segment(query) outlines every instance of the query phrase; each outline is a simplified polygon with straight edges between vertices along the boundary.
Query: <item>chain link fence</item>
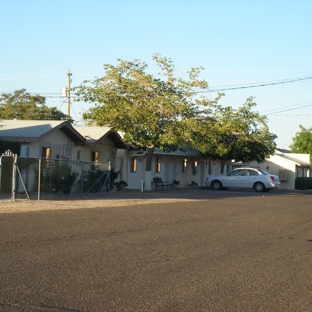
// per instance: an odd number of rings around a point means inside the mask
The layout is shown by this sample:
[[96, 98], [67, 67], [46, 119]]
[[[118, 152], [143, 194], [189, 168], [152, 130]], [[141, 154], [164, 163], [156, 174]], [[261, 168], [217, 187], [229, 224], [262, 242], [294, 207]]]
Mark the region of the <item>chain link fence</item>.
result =
[[91, 194], [102, 196], [104, 192], [110, 192], [114, 182], [111, 178], [112, 171], [116, 174], [110, 167], [110, 163], [79, 162], [66, 160], [52, 159], [18, 157], [15, 155], [2, 155], [0, 163], [0, 199], [14, 200], [17, 199], [32, 199], [36, 200], [45, 199], [62, 199], [74, 197], [78, 197], [82, 198]]

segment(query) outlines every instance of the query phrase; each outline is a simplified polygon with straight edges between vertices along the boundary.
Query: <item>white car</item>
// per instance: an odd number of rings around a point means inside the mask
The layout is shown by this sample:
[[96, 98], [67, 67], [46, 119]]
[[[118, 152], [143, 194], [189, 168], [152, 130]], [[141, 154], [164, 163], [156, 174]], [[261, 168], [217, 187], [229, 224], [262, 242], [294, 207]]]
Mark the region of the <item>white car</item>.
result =
[[272, 175], [263, 170], [254, 168], [244, 168], [235, 169], [225, 175], [216, 176], [212, 177], [208, 177], [205, 182], [205, 185], [210, 187], [215, 190], [219, 190], [229, 188], [248, 188], [253, 189], [257, 192], [266, 192], [274, 188], [279, 188], [280, 184], [279, 177], [275, 175]]

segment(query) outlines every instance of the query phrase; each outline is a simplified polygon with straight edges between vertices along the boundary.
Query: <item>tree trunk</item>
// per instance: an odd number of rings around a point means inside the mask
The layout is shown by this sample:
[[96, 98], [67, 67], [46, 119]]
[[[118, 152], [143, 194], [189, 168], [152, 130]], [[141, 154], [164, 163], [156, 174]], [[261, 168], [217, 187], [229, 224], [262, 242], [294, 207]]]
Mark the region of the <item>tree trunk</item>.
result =
[[148, 148], [147, 151], [146, 167], [144, 184], [145, 186], [145, 190], [149, 191], [151, 190], [152, 174], [151, 167], [152, 169], [152, 160], [154, 149], [155, 148]]

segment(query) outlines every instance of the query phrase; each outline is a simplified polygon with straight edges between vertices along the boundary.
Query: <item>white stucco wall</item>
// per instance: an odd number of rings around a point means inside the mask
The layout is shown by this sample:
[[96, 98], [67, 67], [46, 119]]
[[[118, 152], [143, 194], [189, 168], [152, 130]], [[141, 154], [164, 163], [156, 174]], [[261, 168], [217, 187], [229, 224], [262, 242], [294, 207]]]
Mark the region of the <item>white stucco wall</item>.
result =
[[300, 163], [309, 164], [310, 157], [309, 154], [303, 154], [283, 153], [278, 151], [273, 155], [271, 155], [266, 162], [259, 164], [255, 162], [251, 162], [247, 165], [260, 168], [272, 174], [279, 176], [280, 174], [280, 170], [287, 170], [287, 180], [280, 180], [281, 185], [281, 189], [295, 190], [295, 179], [299, 176], [310, 176], [306, 166], [304, 167], [300, 167]]
[[29, 147], [29, 152], [28, 157], [39, 158], [41, 157], [42, 153], [42, 148], [45, 147], [50, 147], [51, 149], [51, 158], [57, 158], [57, 156], [61, 157], [63, 154], [64, 149], [64, 145], [66, 145], [74, 147], [74, 142], [69, 139], [62, 131], [58, 131], [52, 133], [39, 142], [27, 144], [22, 144], [23, 147]]
[[[120, 178], [127, 181], [129, 189], [141, 189], [141, 180], [143, 179], [144, 183], [150, 183], [151, 189], [155, 188], [153, 181], [154, 176], [161, 177], [163, 181], [168, 181], [171, 185], [174, 180], [180, 181], [179, 187], [187, 187], [193, 181], [199, 185], [197, 186], [204, 186], [205, 181], [209, 174], [208, 172], [209, 168], [209, 160], [201, 158], [198, 156], [186, 153], [185, 155], [181, 154], [177, 155], [173, 153], [161, 154], [154, 153], [152, 163], [152, 174], [149, 181], [145, 181], [146, 155], [144, 154], [138, 154], [137, 152], [125, 150], [118, 150], [117, 155], [118, 163], [120, 163], [121, 176]], [[216, 175], [220, 174], [220, 168], [221, 170], [220, 162], [216, 161], [211, 161], [211, 175]], [[131, 172], [132, 161], [133, 157], [137, 157], [137, 168], [136, 172]], [[161, 159], [161, 171], [156, 173], [156, 163], [159, 156]], [[197, 159], [197, 173], [193, 175], [193, 161]], [[187, 160], [187, 164], [185, 172], [182, 172], [183, 164], [185, 157]]]

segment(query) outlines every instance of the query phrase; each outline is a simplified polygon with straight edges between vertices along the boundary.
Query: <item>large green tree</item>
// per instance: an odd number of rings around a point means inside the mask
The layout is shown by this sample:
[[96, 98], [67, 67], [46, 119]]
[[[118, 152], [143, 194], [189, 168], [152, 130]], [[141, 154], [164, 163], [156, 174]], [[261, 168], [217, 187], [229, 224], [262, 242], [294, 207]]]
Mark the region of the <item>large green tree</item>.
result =
[[263, 162], [269, 155], [273, 154], [276, 147], [275, 139], [278, 137], [269, 131], [267, 123], [267, 118], [254, 111], [255, 104], [252, 97], [249, 97], [243, 105], [237, 109], [228, 106], [224, 107], [216, 103], [209, 103], [209, 106], [204, 109], [205, 114], [202, 114], [194, 123], [194, 135], [189, 137], [195, 138], [191, 145], [197, 146], [204, 155], [213, 159], [218, 159], [224, 162], [228, 160], [232, 160], [246, 162], [252, 161]]
[[48, 107], [45, 103], [46, 100], [45, 97], [38, 95], [32, 95], [26, 91], [26, 89], [15, 90], [14, 93], [4, 93], [0, 95], [0, 119], [6, 119], [29, 120], [66, 120], [67, 116], [55, 107]]
[[276, 136], [269, 132], [265, 118], [252, 110], [255, 105], [250, 97], [241, 108], [236, 110], [230, 107], [223, 108], [218, 102], [222, 94], [218, 95], [216, 99], [209, 100], [202, 91], [207, 91], [208, 83], [198, 78], [202, 67], [190, 68], [187, 79], [175, 78], [176, 71], [171, 59], [156, 54], [152, 57], [160, 69], [160, 75], [156, 77], [146, 73], [147, 64], [138, 60], [132, 62], [120, 60], [116, 67], [110, 64], [104, 65], [105, 75], [92, 81], [87, 81], [73, 89], [78, 97], [78, 100], [96, 104], [83, 117], [94, 121], [99, 125], [109, 126], [114, 131], [120, 131], [124, 133], [125, 143], [148, 150], [145, 182], [151, 180], [151, 162], [154, 149], [159, 148], [169, 151], [181, 146], [191, 146], [198, 149], [208, 157], [224, 160], [232, 159], [264, 161], [265, 157], [274, 152], [275, 146], [274, 140]]
[[297, 132], [294, 138], [292, 138], [293, 143], [290, 145], [291, 151], [291, 152], [296, 153], [303, 153], [310, 154], [310, 162], [312, 162], [312, 127], [308, 128], [306, 128], [301, 125], [299, 125], [300, 129], [300, 132]]
[[[91, 102], [97, 105], [84, 114], [84, 118], [95, 120], [98, 125], [107, 125], [114, 131], [120, 131], [124, 133], [125, 143], [147, 150], [146, 181], [151, 180], [151, 162], [154, 149], [159, 148], [171, 150], [180, 145], [184, 145], [188, 138], [185, 126], [190, 118], [195, 118], [198, 112], [198, 106], [207, 104], [207, 100], [197, 95], [196, 90], [206, 89], [208, 85], [206, 81], [198, 79], [201, 68], [191, 68], [186, 79], [174, 77], [175, 69], [171, 59], [155, 54], [153, 58], [161, 72], [158, 78], [146, 73], [147, 64], [138, 60], [130, 61], [118, 60], [117, 67], [109, 64], [104, 65], [105, 75], [92, 81], [86, 81], [74, 89], [80, 101]], [[146, 183], [146, 188], [151, 187]]]

